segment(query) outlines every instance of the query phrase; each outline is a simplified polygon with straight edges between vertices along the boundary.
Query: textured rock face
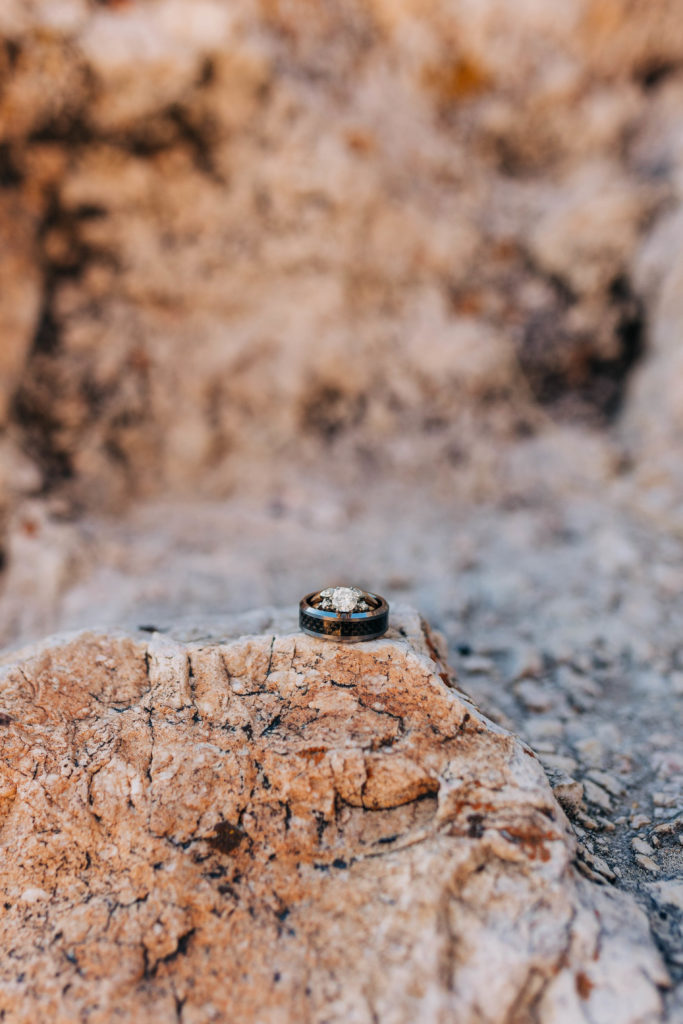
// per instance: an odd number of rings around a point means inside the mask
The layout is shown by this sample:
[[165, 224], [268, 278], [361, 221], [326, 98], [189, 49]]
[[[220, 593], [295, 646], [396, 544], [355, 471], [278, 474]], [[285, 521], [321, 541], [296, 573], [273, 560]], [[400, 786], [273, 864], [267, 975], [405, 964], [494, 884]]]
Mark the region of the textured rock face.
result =
[[398, 614], [386, 639], [349, 649], [287, 631], [288, 621], [261, 616], [265, 632], [233, 639], [206, 629], [177, 631], [175, 636], [80, 634], [6, 658], [0, 691], [3, 916], [0, 1006], [6, 1021], [179, 1021], [500, 1022], [651, 1022], [660, 1016], [659, 986], [667, 981], [642, 916], [633, 904], [576, 877], [571, 834], [535, 757], [525, 745], [491, 723], [457, 690], [421, 620], [408, 611]]
[[244, 457], [316, 453], [343, 438], [363, 464], [382, 455], [389, 464], [420, 464], [429, 456], [446, 468], [483, 457], [491, 443], [535, 428], [541, 403], [594, 420], [613, 414], [642, 341], [643, 311], [632, 271], [637, 248], [662, 203], [678, 194], [677, 105], [666, 97], [683, 55], [677, 3], [575, 0], [558, 12], [539, 0], [511, 6], [504, 0], [455, 5], [447, 0], [326, 4], [207, 0], [144, 0], [91, 4], [81, 0], [3, 3], [0, 111], [2, 130], [0, 231], [17, 255], [0, 266], [2, 348], [0, 413], [12, 397], [12, 419], [50, 486], [63, 483], [81, 503], [109, 504], [128, 495], [199, 480], [204, 491], [224, 493], [239, 476]]
[[[582, 871], [638, 895], [678, 989], [666, 996], [671, 1020], [683, 1009], [678, 882], [681, 874], [683, 623], [681, 316], [683, 25], [679, 0], [453, 1], [449, 0], [3, 0], [0, 7], [0, 561], [0, 642], [94, 622], [174, 622], [179, 614], [291, 600], [327, 581], [347, 579], [418, 604], [446, 630], [459, 673], [480, 703], [534, 745], [572, 819]], [[227, 969], [198, 939], [229, 910], [210, 902], [197, 857], [246, 857], [257, 928], [280, 930], [284, 960], [293, 964], [300, 952], [254, 880], [280, 870], [244, 838], [229, 855], [185, 834], [195, 823], [206, 836], [240, 837], [220, 808], [176, 811], [185, 831], [149, 832], [164, 769], [148, 789], [149, 700], [140, 662], [145, 642], [107, 639], [122, 678], [131, 670], [133, 707], [104, 710], [106, 755], [128, 722], [141, 720], [140, 741], [118, 748], [142, 788], [118, 814], [134, 838], [107, 845], [72, 790], [96, 770], [100, 732], [71, 722], [60, 669], [23, 669], [58, 690], [53, 712], [72, 724], [45, 734], [45, 758], [31, 798], [47, 832], [30, 831], [15, 860], [37, 875], [10, 911], [55, 937], [61, 927], [33, 889], [52, 893], [51, 869], [86, 895], [109, 857], [119, 887], [109, 901], [103, 883], [66, 930], [43, 950], [45, 973], [29, 936], [15, 944], [30, 969], [8, 967], [10, 999], [58, 991], [58, 976], [76, 1001], [100, 971], [84, 955], [129, 964], [128, 1002], [157, 1004], [160, 981], [186, 979], [167, 1005], [201, 1017], [189, 980]], [[657, 1017], [655, 988], [643, 980], [627, 1010], [616, 1002], [615, 964], [595, 975], [581, 911], [571, 957], [537, 997], [552, 959], [523, 959], [516, 982], [498, 957], [495, 977], [477, 964], [469, 992], [517, 992], [510, 1021], [562, 989], [571, 1024], [583, 1012]], [[412, 847], [398, 852], [395, 900], [426, 947], [444, 949], [444, 973], [409, 998], [447, 1000], [448, 964], [464, 986], [482, 904], [468, 869], [449, 887], [416, 868], [426, 909], [424, 930], [402, 884]], [[600, 905], [600, 949], [621, 949], [629, 998], [638, 972], [639, 916], [624, 925], [618, 900], [575, 885], [560, 863], [571, 847], [556, 838], [549, 863], [519, 861], [534, 886], [542, 876], [574, 907]], [[357, 817], [324, 825], [321, 850], [352, 845], [349, 869], [310, 869], [317, 885], [338, 885], [361, 868], [355, 829], [394, 814], [405, 836], [424, 828], [441, 789], [395, 809], [344, 811]], [[493, 834], [446, 839], [448, 824], [415, 847], [440, 871], [465, 849], [490, 849]], [[93, 518], [94, 506], [119, 509], [130, 496], [155, 492], [209, 497], [186, 508], [157, 499], [112, 523]], [[148, 881], [154, 863], [178, 865], [179, 888], [166, 897]], [[254, 948], [246, 900], [227, 859], [236, 902], [239, 941]], [[50, 819], [78, 807], [73, 850]], [[272, 890], [315, 891], [294, 872]], [[12, 776], [4, 805], [19, 822], [13, 786], [35, 783]], [[122, 784], [111, 759], [92, 785]], [[387, 924], [378, 955], [387, 978], [392, 932]], [[546, 930], [552, 951], [560, 948], [560, 911]], [[364, 880], [358, 891], [376, 907], [381, 885]], [[303, 810], [282, 834], [302, 844]], [[229, 978], [242, 1001], [250, 984], [231, 965]], [[393, 917], [400, 951], [411, 962], [402, 921]], [[90, 664], [83, 650], [65, 655], [56, 665]], [[331, 923], [316, 918], [321, 937], [337, 950]], [[144, 851], [127, 876], [120, 866], [132, 848]], [[324, 941], [307, 938], [312, 970]], [[452, 908], [428, 931], [438, 901]], [[349, 935], [357, 906], [345, 892]], [[346, 991], [361, 992], [363, 982], [346, 975]], [[252, 990], [278, 994], [271, 977]], [[295, 856], [278, 838], [278, 861]], [[73, 676], [103, 679], [101, 666]]]

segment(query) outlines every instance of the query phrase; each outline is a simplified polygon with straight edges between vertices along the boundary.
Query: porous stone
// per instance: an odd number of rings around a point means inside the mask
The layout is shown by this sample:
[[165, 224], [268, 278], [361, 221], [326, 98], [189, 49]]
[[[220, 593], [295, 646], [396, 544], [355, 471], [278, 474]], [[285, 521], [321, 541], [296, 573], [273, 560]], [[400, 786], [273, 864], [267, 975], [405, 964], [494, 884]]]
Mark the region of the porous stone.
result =
[[59, 637], [4, 658], [0, 694], [2, 887], [5, 907], [1, 923], [0, 1010], [10, 1024], [127, 1021], [342, 1022], [485, 1022], [534, 1019], [548, 1024], [657, 1021], [661, 1010], [659, 988], [668, 982], [643, 915], [631, 900], [579, 879], [572, 866], [575, 842], [538, 761], [522, 742], [487, 720], [458, 688], [418, 615], [402, 609], [385, 639], [350, 648], [295, 633], [291, 617], [258, 613], [263, 632], [241, 635], [246, 621], [170, 629], [168, 633], [91, 632]]

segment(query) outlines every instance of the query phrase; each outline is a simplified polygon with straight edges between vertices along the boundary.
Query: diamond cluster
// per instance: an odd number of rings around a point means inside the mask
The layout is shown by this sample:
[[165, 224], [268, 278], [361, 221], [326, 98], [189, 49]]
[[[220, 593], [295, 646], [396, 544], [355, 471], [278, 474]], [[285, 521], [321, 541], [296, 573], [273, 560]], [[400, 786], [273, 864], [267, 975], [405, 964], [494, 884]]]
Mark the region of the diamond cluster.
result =
[[364, 598], [363, 591], [355, 587], [333, 587], [320, 591], [320, 608], [324, 610], [350, 613], [368, 611], [370, 607]]

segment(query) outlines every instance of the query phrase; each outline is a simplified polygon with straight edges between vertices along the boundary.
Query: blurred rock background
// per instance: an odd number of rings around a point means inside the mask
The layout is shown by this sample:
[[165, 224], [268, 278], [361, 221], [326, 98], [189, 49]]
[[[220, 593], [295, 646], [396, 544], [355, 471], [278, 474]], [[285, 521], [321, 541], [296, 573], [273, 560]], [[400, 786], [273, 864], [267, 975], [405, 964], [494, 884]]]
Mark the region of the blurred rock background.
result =
[[[463, 683], [488, 712], [529, 738], [573, 809], [588, 874], [634, 891], [648, 911], [674, 983], [683, 977], [683, 760], [680, 753], [683, 689], [683, 8], [682, 0], [520, 0], [4, 0], [0, 12], [0, 527], [3, 570], [1, 640], [10, 644], [59, 628], [123, 621], [162, 627], [174, 618], [296, 602], [304, 591], [332, 582], [353, 581], [418, 605], [446, 634]], [[667, 1013], [683, 1012], [683, 989], [672, 985]]]

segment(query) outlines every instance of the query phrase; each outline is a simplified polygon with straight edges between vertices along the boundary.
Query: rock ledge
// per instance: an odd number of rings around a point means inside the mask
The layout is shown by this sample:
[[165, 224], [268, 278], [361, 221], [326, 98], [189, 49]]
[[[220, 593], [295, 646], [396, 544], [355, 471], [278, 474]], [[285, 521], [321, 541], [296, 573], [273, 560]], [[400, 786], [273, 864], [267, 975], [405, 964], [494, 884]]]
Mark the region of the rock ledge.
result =
[[643, 916], [631, 901], [576, 876], [572, 834], [531, 749], [487, 720], [457, 688], [439, 653], [439, 643], [413, 611], [402, 610], [385, 639], [348, 648], [290, 631], [289, 620], [262, 614], [263, 633], [228, 639], [231, 629], [156, 633], [87, 633], [51, 640], [5, 659], [0, 686], [0, 859], [5, 908], [1, 922], [0, 1017], [9, 1022], [211, 1022], [448, 1022], [647, 1022], [661, 1017], [659, 987], [668, 983]]

